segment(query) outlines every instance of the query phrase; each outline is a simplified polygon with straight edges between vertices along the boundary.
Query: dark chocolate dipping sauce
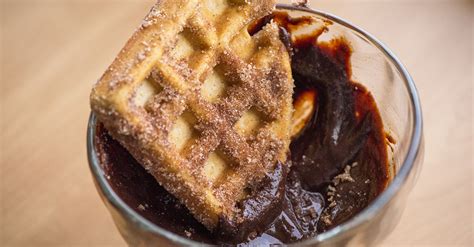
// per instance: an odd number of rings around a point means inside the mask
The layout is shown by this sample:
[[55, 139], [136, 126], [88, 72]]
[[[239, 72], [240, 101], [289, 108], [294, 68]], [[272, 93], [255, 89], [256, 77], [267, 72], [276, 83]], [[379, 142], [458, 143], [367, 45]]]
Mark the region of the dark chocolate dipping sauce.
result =
[[310, 120], [299, 134], [293, 138], [287, 164], [277, 164], [277, 168], [262, 181], [260, 186], [252, 191], [249, 197], [240, 203], [245, 220], [242, 225], [235, 226], [228, 222], [220, 221], [217, 233], [212, 233], [199, 223], [179, 201], [158, 184], [154, 178], [117, 142], [109, 136], [102, 124], [98, 123], [95, 140], [100, 161], [106, 176], [113, 189], [130, 207], [155, 224], [177, 234], [201, 242], [213, 244], [242, 244], [259, 245], [285, 243], [290, 243], [312, 237], [346, 221], [366, 207], [377, 196], [383, 191], [389, 180], [387, 152], [387, 138], [384, 132], [382, 121], [373, 97], [364, 86], [352, 81], [350, 64], [351, 48], [344, 39], [337, 39], [327, 43], [316, 42], [321, 32], [317, 32], [291, 41], [289, 34], [291, 27], [310, 23], [312, 19], [304, 17], [291, 18], [284, 12], [277, 12], [259, 21], [248, 31], [251, 35], [272, 19], [281, 26], [281, 38], [286, 43], [291, 56], [293, 76], [295, 81], [294, 102], [305, 95], [310, 94], [314, 96], [314, 111]]

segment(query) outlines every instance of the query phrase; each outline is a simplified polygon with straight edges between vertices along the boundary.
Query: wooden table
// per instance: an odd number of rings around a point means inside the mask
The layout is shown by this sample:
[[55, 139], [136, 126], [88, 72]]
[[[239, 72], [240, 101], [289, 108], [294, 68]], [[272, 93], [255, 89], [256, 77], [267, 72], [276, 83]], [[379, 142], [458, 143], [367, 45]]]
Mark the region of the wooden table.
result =
[[[89, 106], [88, 98], [91, 87], [112, 60], [152, 4], [152, 0], [142, 1], [120, 0], [89, 1], [75, 0], [12, 0], [1, 2], [1, 54], [0, 129], [1, 191], [0, 246], [125, 246], [94, 187], [86, 159], [85, 137]], [[322, 0], [312, 2], [312, 6], [344, 17], [375, 35], [391, 47], [412, 73], [421, 95], [424, 114], [426, 149], [424, 167], [416, 187], [411, 194], [403, 217], [397, 228], [381, 245], [388, 246], [426, 245], [431, 246], [472, 246], [473, 208], [472, 108], [473, 70], [473, 3], [468, 1], [352, 1]]]

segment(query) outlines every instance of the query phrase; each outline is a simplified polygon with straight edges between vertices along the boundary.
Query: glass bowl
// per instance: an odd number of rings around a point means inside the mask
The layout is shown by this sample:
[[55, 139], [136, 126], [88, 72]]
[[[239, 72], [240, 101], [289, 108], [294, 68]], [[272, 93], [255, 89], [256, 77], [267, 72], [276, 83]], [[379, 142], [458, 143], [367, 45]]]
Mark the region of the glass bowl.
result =
[[[312, 16], [318, 19], [332, 22], [328, 32], [324, 36], [329, 39], [342, 35], [351, 45], [354, 51], [351, 58], [352, 72], [352, 79], [363, 84], [373, 95], [376, 101], [383, 120], [385, 129], [397, 142], [391, 146], [389, 154], [393, 172], [391, 181], [385, 190], [366, 208], [348, 221], [314, 237], [297, 243], [299, 245], [338, 246], [355, 244], [365, 246], [377, 243], [391, 232], [398, 222], [405, 207], [407, 195], [414, 185], [422, 164], [423, 158], [422, 116], [419, 99], [414, 83], [407, 70], [390, 50], [383, 44], [371, 35], [359, 28], [336, 16], [306, 7], [301, 7], [279, 4], [276, 9], [288, 11], [291, 16]], [[111, 214], [119, 231], [130, 246], [146, 246], [157, 245], [164, 246], [185, 245], [203, 245], [203, 243], [196, 242], [166, 230], [152, 223], [138, 213], [121, 199], [114, 191], [105, 176], [97, 155], [94, 140], [96, 133], [96, 117], [91, 113], [87, 131], [87, 147], [89, 164], [97, 190]]]

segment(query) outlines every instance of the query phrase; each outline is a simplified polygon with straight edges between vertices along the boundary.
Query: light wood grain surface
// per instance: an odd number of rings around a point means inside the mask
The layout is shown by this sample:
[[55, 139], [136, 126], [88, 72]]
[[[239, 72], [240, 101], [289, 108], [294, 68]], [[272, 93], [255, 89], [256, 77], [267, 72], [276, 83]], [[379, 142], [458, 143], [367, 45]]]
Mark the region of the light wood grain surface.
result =
[[[125, 246], [93, 185], [86, 158], [85, 137], [89, 106], [88, 98], [91, 87], [112, 60], [152, 4], [152, 0], [135, 1], [131, 0], [11, 0], [1, 2], [0, 25], [1, 34], [0, 145], [1, 177], [0, 246]], [[411, 194], [403, 218], [395, 230], [381, 244], [385, 246], [473, 246], [473, 144], [473, 1], [380, 1], [376, 0], [354, 1], [320, 0], [311, 2], [312, 6], [341, 16], [367, 30], [385, 42], [399, 57], [411, 72], [421, 95], [425, 124], [426, 153], [422, 173], [415, 188]]]

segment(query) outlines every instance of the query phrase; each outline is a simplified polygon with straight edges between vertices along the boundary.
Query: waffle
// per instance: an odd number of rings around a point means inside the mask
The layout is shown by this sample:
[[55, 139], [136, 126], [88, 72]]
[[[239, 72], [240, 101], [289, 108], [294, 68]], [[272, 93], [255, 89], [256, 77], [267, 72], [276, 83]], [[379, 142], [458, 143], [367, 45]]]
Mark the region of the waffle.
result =
[[267, 24], [262, 30], [252, 36], [247, 32], [247, 25], [253, 20], [270, 13], [274, 4], [272, 0], [241, 1], [209, 0], [161, 0], [155, 5], [117, 57], [92, 90], [91, 99], [92, 110], [114, 138], [120, 142], [164, 188], [177, 197], [202, 224], [212, 231], [222, 219], [238, 222], [241, 218], [237, 204], [246, 197], [258, 182], [275, 167], [276, 161], [285, 162], [288, 153], [293, 84], [288, 53], [279, 38], [279, 30], [275, 23]]

